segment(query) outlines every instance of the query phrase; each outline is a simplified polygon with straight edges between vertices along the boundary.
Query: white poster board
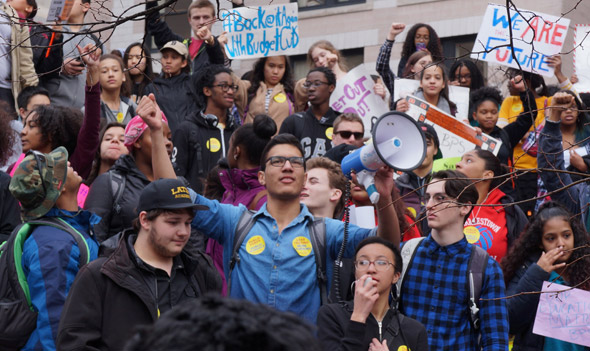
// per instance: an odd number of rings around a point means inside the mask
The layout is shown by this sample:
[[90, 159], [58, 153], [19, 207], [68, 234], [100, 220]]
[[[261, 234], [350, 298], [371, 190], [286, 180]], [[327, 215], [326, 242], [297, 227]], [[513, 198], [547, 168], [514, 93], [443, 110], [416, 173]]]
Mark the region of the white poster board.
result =
[[491, 151], [494, 155], [498, 154], [501, 144], [500, 140], [493, 138], [486, 134], [477, 135], [474, 128], [467, 124], [415, 97], [410, 95], [405, 98], [409, 102], [410, 108], [406, 113], [416, 120], [432, 125], [437, 133], [443, 158], [456, 157], [460, 157], [466, 152], [472, 150], [477, 146], [485, 150]]
[[590, 25], [584, 24], [585, 25], [576, 24], [574, 32], [574, 54], [573, 58], [574, 64], [574, 71], [578, 78], [579, 82], [573, 85], [578, 93], [590, 93], [590, 44], [589, 40]]
[[243, 7], [230, 10], [222, 10], [220, 16], [222, 21], [222, 30], [227, 32], [228, 42], [225, 46], [225, 51], [229, 59], [247, 59], [271, 56], [297, 54], [297, 48], [300, 42], [298, 26], [298, 11], [297, 2], [288, 4], [252, 7]]
[[35, 21], [39, 22], [43, 22], [50, 23], [62, 20], [66, 20], [68, 18], [74, 3], [74, 0], [37, 0], [37, 5], [38, 9], [37, 13], [35, 17]]
[[[518, 11], [513, 8], [509, 8], [509, 14], [504, 5], [489, 4], [487, 8], [471, 54], [472, 58], [515, 68], [519, 68], [518, 62], [523, 70], [549, 77], [554, 76], [554, 70], [547, 65], [546, 58], [553, 55], [560, 53], [568, 31], [570, 20], [565, 18], [518, 8]], [[516, 61], [511, 54], [511, 43], [515, 51]], [[512, 44], [510, 40], [510, 27], [512, 31]]]
[[389, 111], [387, 102], [374, 92], [374, 82], [369, 71], [363, 63], [352, 70], [348, 72], [346, 76], [338, 80], [336, 87], [330, 98], [330, 107], [334, 110], [341, 113], [356, 113], [363, 119], [365, 132], [365, 137], [370, 137], [371, 128], [378, 118]]
[[[456, 117], [461, 120], [468, 120], [469, 109], [470, 89], [464, 87], [449, 85], [449, 99], [457, 105], [457, 113]], [[419, 81], [411, 79], [396, 79], [394, 82], [394, 96], [393, 101], [396, 101], [409, 95], [413, 95], [419, 88]]]

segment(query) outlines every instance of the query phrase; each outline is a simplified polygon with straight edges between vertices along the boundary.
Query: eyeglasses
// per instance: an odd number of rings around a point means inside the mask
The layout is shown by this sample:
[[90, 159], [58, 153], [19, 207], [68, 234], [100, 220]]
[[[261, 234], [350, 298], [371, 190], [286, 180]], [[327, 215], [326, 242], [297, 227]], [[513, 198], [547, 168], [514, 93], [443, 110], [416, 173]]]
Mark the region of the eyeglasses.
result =
[[426, 41], [429, 41], [429, 36], [427, 35], [423, 36], [419, 34], [416, 34], [415, 36], [415, 40], [420, 40], [422, 39]]
[[275, 167], [283, 167], [285, 164], [288, 160], [292, 167], [297, 168], [301, 168], [305, 165], [304, 164], [305, 161], [303, 157], [294, 157], [274, 156], [270, 156], [266, 161], [266, 162], [270, 162], [271, 165]]
[[212, 85], [215, 87], [219, 87], [223, 90], [222, 91], [226, 92], [231, 88], [234, 92], [238, 90], [238, 85], [220, 84], [216, 84], [218, 85]]
[[361, 132], [342, 131], [337, 131], [339, 132], [334, 132], [334, 134], [338, 134], [344, 139], [348, 139], [353, 135], [356, 140], [360, 140], [363, 138], [364, 134]]
[[325, 84], [325, 85], [329, 85], [331, 83], [319, 81], [309, 82], [311, 81], [306, 81], [303, 85], [303, 86], [305, 89], [309, 89], [311, 87], [317, 88], [318, 87]]
[[456, 78], [459, 82], [460, 81], [464, 79], [465, 80], [471, 80], [471, 74], [467, 74], [465, 75], [457, 75]]
[[435, 194], [435, 195], [431, 197], [427, 194], [424, 199], [426, 203], [429, 203], [431, 199], [435, 205], [445, 202], [452, 202], [456, 201], [456, 199], [452, 197], [442, 194]]
[[370, 264], [374, 264], [374, 266], [376, 270], [382, 272], [382, 271], [386, 271], [391, 267], [389, 266], [394, 266], [393, 264], [385, 260], [377, 260], [373, 261], [367, 260], [360, 260], [354, 262], [356, 269], [360, 271], [365, 271], [369, 269]]

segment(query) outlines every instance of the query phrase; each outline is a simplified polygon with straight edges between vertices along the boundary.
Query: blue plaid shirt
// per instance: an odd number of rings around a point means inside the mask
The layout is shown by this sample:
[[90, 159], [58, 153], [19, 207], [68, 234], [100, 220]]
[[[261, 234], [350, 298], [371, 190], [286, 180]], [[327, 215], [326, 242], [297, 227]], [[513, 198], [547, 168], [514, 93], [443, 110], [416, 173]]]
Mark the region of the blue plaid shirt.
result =
[[378, 57], [376, 63], [376, 70], [378, 74], [382, 77], [385, 87], [389, 90], [390, 96], [390, 106], [392, 110], [393, 108], [394, 84], [395, 76], [394, 72], [390, 69], [390, 60], [392, 48], [394, 41], [386, 40], [380, 49]]
[[[411, 265], [405, 275], [401, 291], [400, 308], [402, 313], [423, 323], [426, 327], [431, 350], [482, 350], [486, 351], [497, 350], [508, 350], [508, 316], [505, 299], [489, 300], [505, 296], [505, 287], [502, 272], [495, 260], [489, 257], [481, 292], [481, 300], [478, 305], [481, 328], [479, 334], [471, 325], [468, 306], [469, 292], [467, 281], [467, 269], [472, 247], [465, 238], [456, 243], [442, 247], [429, 235], [418, 247]], [[481, 332], [481, 349], [478, 345], [478, 339]]]

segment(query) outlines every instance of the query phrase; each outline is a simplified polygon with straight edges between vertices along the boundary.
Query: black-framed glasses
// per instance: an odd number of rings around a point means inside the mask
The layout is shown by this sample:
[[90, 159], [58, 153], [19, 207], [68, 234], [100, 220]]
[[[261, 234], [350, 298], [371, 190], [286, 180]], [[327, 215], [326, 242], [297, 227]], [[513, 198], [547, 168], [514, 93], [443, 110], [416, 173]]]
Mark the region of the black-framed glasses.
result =
[[303, 157], [294, 157], [274, 156], [270, 156], [266, 161], [266, 162], [270, 162], [271, 165], [275, 167], [283, 167], [285, 164], [288, 160], [292, 167], [297, 168], [302, 168], [304, 165], [305, 161]]
[[330, 83], [317, 80], [313, 82], [309, 81], [305, 81], [303, 85], [303, 87], [306, 89], [310, 89], [308, 88], [312, 87], [316, 88], [322, 85], [329, 85]]
[[368, 260], [364, 259], [366, 260], [359, 260], [354, 262], [355, 266], [358, 271], [364, 271], [368, 270], [369, 266], [373, 263], [375, 268], [378, 271], [386, 271], [392, 266], [394, 267], [393, 263], [390, 262], [386, 260], [381, 260], [383, 259], [372, 261]]
[[225, 84], [226, 83], [222, 84], [212, 85], [215, 87], [219, 87], [223, 90], [222, 91], [226, 92], [231, 88], [234, 92], [238, 90], [238, 85], [233, 85]]
[[363, 138], [364, 134], [365, 133], [360, 132], [342, 131], [336, 131], [338, 132], [334, 132], [334, 134], [338, 134], [344, 139], [349, 139], [353, 135], [356, 140], [360, 140]]

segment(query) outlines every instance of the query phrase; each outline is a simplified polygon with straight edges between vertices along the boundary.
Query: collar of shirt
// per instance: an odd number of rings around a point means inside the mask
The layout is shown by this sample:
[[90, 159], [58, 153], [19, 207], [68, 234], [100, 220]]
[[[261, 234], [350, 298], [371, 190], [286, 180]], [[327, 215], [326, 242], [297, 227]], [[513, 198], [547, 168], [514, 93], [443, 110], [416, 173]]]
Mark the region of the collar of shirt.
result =
[[432, 237], [430, 234], [424, 241], [423, 245], [426, 248], [429, 255], [434, 255], [437, 251], [441, 250], [441, 251], [453, 256], [455, 255], [464, 253], [468, 248], [469, 244], [465, 237], [455, 243], [445, 246], [440, 246]]
[[[291, 222], [285, 229], [291, 226], [296, 225], [306, 220], [313, 220], [313, 216], [305, 204], [300, 204], [300, 212], [298, 216], [294, 219]], [[272, 219], [276, 221], [276, 219], [268, 212], [267, 207], [267, 203], [263, 203], [265, 204], [254, 214], [254, 217], [258, 217], [263, 216]]]

